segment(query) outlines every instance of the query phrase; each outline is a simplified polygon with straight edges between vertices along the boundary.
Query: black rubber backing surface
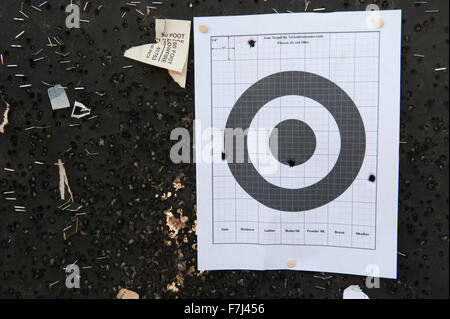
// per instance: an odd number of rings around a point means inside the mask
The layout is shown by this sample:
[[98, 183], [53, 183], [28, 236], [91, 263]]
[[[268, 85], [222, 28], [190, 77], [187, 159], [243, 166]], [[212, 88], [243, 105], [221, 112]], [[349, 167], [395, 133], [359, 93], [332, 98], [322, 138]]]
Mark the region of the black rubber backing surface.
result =
[[[371, 298], [415, 298], [448, 297], [448, 216], [449, 210], [448, 165], [448, 71], [435, 72], [437, 68], [448, 67], [448, 1], [431, 0], [419, 6], [412, 1], [375, 1], [383, 9], [403, 8], [402, 117], [401, 173], [400, 182], [398, 280], [382, 280], [380, 289], [365, 289], [365, 278], [347, 276], [322, 274], [279, 271], [257, 272], [237, 271], [196, 273], [195, 196], [195, 165], [174, 165], [169, 158], [171, 129], [182, 126], [192, 131], [194, 114], [193, 45], [190, 52], [187, 89], [180, 89], [164, 70], [125, 59], [122, 54], [129, 47], [154, 41], [154, 18], [190, 19], [195, 16], [267, 13], [304, 10], [304, 1], [165, 1], [145, 19], [136, 9], [146, 14], [146, 0], [136, 7], [125, 6], [126, 1], [90, 1], [82, 17], [81, 30], [68, 30], [65, 26], [65, 7], [70, 1], [50, 1], [38, 10], [32, 9], [44, 0], [25, 0], [23, 10], [29, 19], [20, 14], [20, 0], [2, 0], [0, 6], [0, 49], [6, 65], [0, 65], [0, 89], [11, 105], [10, 122], [0, 140], [0, 297], [9, 298], [113, 298], [121, 287], [132, 289], [145, 298], [206, 297], [319, 298], [341, 298], [343, 289], [352, 284], [359, 284]], [[92, 108], [93, 119], [85, 118], [79, 121], [70, 118], [70, 109], [52, 111], [47, 94], [47, 86], [40, 81], [66, 86], [71, 104], [76, 100]], [[59, 158], [63, 161], [76, 202], [84, 207], [77, 212], [59, 210], [58, 167], [54, 165]], [[312, 0], [308, 10], [325, 7], [326, 11], [363, 10], [372, 2], [359, 0]], [[64, 267], [76, 261], [81, 268], [81, 289], [66, 289]], [[62, 230], [76, 213], [87, 213], [79, 216], [80, 232], [64, 242]], [[65, 43], [60, 47], [48, 47], [48, 38], [57, 37]], [[26, 213], [14, 212], [15, 206], [26, 206]], [[73, 1], [83, 9], [85, 1]], [[54, 52], [71, 53], [63, 58]], [[10, 44], [21, 44], [23, 48], [13, 48]], [[13, 17], [24, 18], [23, 22], [14, 21]], [[25, 84], [33, 84], [27, 88], [19, 88]], [[44, 60], [32, 61], [44, 55]], [[12, 195], [2, 193], [15, 190]], [[1, 103], [0, 114], [5, 110]]]

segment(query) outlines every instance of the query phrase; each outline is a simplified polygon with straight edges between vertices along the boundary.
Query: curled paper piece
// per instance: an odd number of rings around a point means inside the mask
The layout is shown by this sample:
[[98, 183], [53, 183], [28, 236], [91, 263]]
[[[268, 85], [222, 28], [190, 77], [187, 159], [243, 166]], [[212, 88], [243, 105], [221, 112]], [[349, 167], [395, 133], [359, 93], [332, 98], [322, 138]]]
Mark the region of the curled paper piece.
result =
[[139, 299], [139, 295], [135, 292], [124, 288], [122, 288], [117, 295], [117, 299]]
[[92, 110], [88, 108], [83, 104], [79, 102], [75, 101], [72, 111], [71, 117], [74, 118], [80, 119], [88, 115], [90, 115], [91, 111]]
[[358, 285], [352, 285], [345, 289], [343, 295], [343, 299], [370, 299], [361, 289]]
[[70, 196], [69, 200], [73, 202], [73, 195], [70, 188], [68, 181], [67, 175], [63, 164], [61, 160], [59, 159], [58, 158], [59, 176], [59, 186], [60, 196], [62, 200], [66, 200], [65, 190], [67, 186], [67, 190], [70, 195]]
[[183, 88], [185, 88], [190, 37], [190, 32], [191, 22], [186, 20], [156, 19], [155, 32], [156, 43], [149, 44], [133, 47], [125, 51], [124, 56], [131, 59], [151, 65], [167, 69], [172, 78]]
[[3, 102], [5, 103], [6, 107], [4, 112], [3, 113], [3, 119], [1, 124], [0, 125], [0, 133], [4, 134], [5, 130], [5, 128], [8, 124], [9, 122], [8, 117], [10, 109], [10, 104], [7, 102], [6, 101], [2, 93], [0, 92], [1, 97]]

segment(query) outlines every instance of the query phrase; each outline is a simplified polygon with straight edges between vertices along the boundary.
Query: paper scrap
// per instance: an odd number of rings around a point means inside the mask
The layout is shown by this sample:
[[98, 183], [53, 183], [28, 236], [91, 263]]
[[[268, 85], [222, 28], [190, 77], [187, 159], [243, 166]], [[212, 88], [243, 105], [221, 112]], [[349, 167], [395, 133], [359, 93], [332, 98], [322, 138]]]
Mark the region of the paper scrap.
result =
[[62, 200], [65, 200], [66, 196], [65, 195], [65, 189], [67, 186], [67, 190], [70, 195], [70, 199], [69, 200], [73, 202], [73, 195], [70, 188], [68, 181], [67, 175], [63, 164], [61, 160], [59, 159], [58, 158], [59, 176], [60, 180], [59, 183], [59, 187], [60, 195]]
[[56, 110], [70, 107], [70, 103], [66, 94], [65, 90], [62, 86], [58, 84], [48, 89], [48, 94], [51, 104], [53, 110]]
[[125, 57], [155, 66], [167, 69], [174, 80], [183, 88], [185, 88], [189, 47], [191, 21], [186, 20], [156, 19], [155, 32], [156, 43], [149, 44], [133, 47], [125, 51]]
[[117, 299], [139, 299], [139, 294], [136, 293], [136, 292], [123, 288], [122, 288], [117, 295]]
[[10, 104], [7, 102], [6, 101], [2, 93], [0, 92], [1, 97], [6, 106], [5, 110], [3, 114], [3, 119], [1, 124], [0, 125], [0, 133], [4, 134], [5, 130], [5, 128], [8, 124], [9, 122], [8, 117], [10, 109]]
[[343, 295], [343, 299], [370, 299], [361, 289], [358, 285], [352, 285], [345, 289]]
[[74, 118], [80, 119], [88, 115], [90, 115], [91, 111], [92, 110], [88, 108], [83, 104], [79, 102], [75, 101], [74, 108], [73, 106], [71, 117]]

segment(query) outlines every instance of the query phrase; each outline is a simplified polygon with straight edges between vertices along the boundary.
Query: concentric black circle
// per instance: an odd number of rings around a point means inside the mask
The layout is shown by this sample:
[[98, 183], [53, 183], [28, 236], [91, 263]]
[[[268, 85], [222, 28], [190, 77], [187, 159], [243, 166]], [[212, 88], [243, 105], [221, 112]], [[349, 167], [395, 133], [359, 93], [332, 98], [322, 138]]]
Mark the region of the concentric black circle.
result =
[[245, 131], [249, 128], [254, 117], [260, 109], [270, 101], [285, 96], [303, 96], [314, 100], [326, 108], [334, 118], [339, 129], [341, 142], [341, 150], [336, 164], [327, 176], [315, 184], [307, 187], [296, 189], [285, 189], [267, 182], [259, 173], [251, 162], [248, 155], [247, 136], [244, 142], [244, 158], [248, 160], [244, 163], [238, 163], [236, 156], [239, 155], [235, 142], [233, 144], [232, 158], [228, 158], [228, 164], [233, 175], [238, 183], [249, 195], [262, 204], [276, 210], [294, 212], [307, 211], [327, 204], [343, 194], [351, 185], [359, 173], [364, 159], [366, 147], [366, 138], [364, 126], [361, 116], [355, 104], [347, 94], [333, 82], [321, 76], [306, 72], [292, 71], [274, 74], [259, 81], [252, 86], [238, 99], [231, 112], [226, 125], [227, 130], [241, 129]]
[[313, 155], [315, 151], [317, 142], [314, 132], [310, 126], [300, 120], [291, 119], [280, 122], [271, 133], [269, 147], [273, 156], [282, 164], [292, 167], [298, 166], [308, 161]]

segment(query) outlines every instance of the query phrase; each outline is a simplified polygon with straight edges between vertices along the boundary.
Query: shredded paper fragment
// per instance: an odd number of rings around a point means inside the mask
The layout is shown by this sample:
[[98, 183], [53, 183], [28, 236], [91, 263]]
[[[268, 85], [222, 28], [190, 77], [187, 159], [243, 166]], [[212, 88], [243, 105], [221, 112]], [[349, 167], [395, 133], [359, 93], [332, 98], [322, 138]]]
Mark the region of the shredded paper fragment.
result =
[[70, 198], [69, 200], [73, 201], [73, 195], [70, 188], [66, 172], [63, 164], [61, 160], [59, 159], [58, 158], [59, 176], [60, 179], [59, 184], [59, 188], [61, 199], [64, 200], [66, 199], [65, 189], [67, 188], [68, 193], [70, 194]]

